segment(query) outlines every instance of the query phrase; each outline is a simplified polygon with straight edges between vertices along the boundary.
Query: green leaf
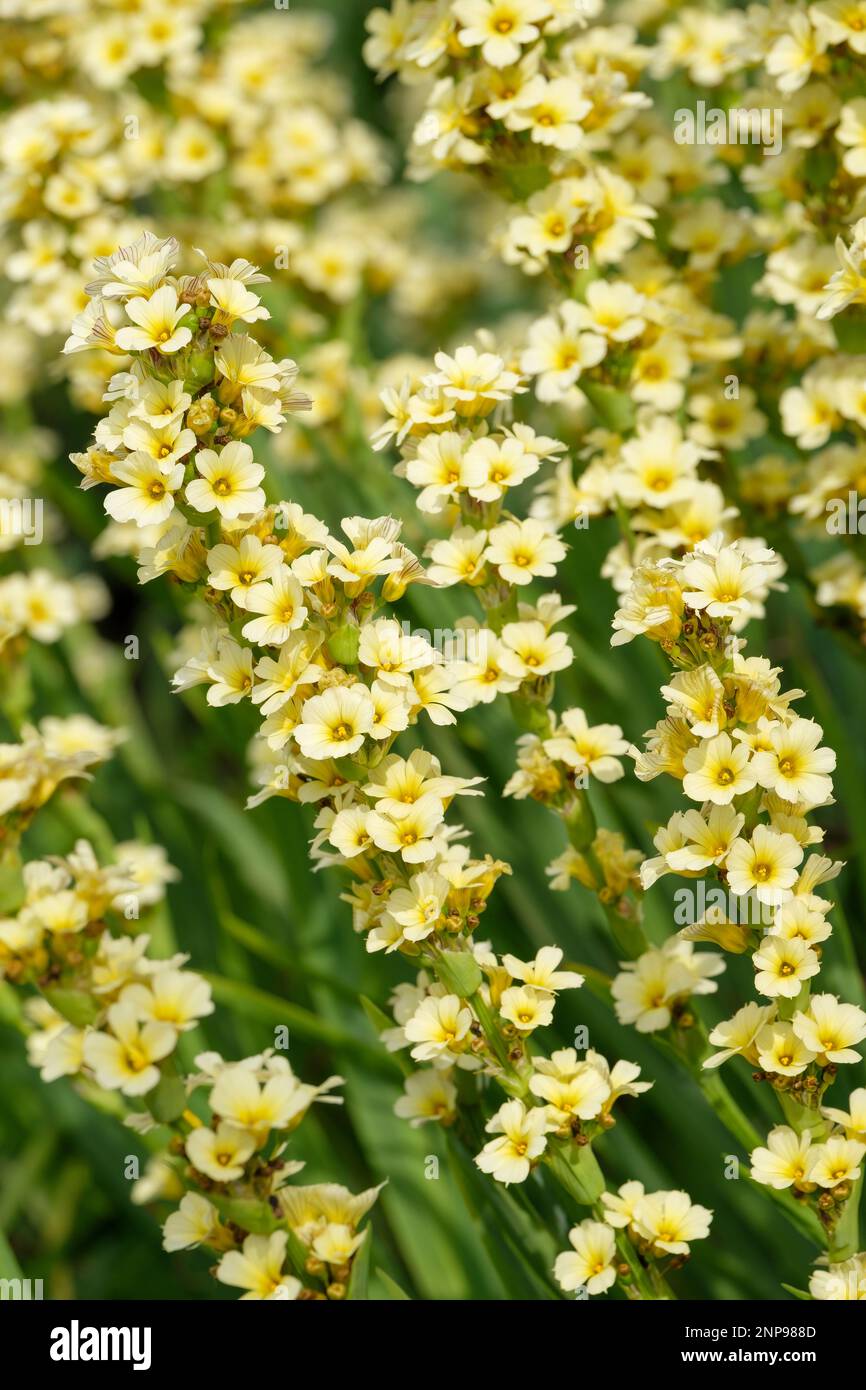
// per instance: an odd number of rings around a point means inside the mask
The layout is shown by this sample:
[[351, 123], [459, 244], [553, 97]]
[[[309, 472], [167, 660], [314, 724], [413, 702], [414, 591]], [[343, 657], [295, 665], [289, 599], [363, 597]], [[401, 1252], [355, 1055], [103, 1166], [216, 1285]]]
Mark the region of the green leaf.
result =
[[517, 1193], [497, 1184], [481, 1173], [464, 1141], [450, 1130], [448, 1136], [449, 1150], [458, 1186], [468, 1211], [478, 1224], [480, 1237], [501, 1279], [508, 1296], [517, 1299], [554, 1299], [559, 1296], [551, 1284], [551, 1272], [556, 1251], [551, 1233], [521, 1206]]
[[17, 912], [23, 900], [24, 890], [20, 864], [17, 855], [13, 850], [7, 860], [0, 862], [0, 913], [13, 913]]
[[608, 1004], [611, 1002], [611, 993], [612, 977], [598, 969], [580, 962], [568, 961], [563, 968], [575, 971], [584, 976], [586, 987], [592, 995]]
[[224, 1220], [232, 1222], [249, 1233], [268, 1235], [282, 1227], [282, 1223], [267, 1203], [256, 1199], [234, 1198], [209, 1192], [208, 1199], [217, 1209]]
[[78, 990], [58, 986], [46, 988], [42, 992], [44, 997], [59, 1014], [76, 1027], [82, 1028], [92, 1025], [103, 1009], [90, 995]]
[[288, 1237], [286, 1249], [287, 1257], [294, 1273], [303, 1280], [307, 1277], [306, 1266], [310, 1251], [290, 1228], [286, 1228]]
[[[365, 1014], [372, 1026], [378, 1037], [385, 1031], [394, 1027], [394, 1021], [366, 996], [360, 995], [359, 999]], [[388, 1060], [389, 1066], [399, 1070], [403, 1076], [409, 1076], [415, 1069], [404, 1052], [384, 1053]], [[380, 1050], [377, 1055], [382, 1058], [383, 1054]]]
[[20, 1278], [24, 1275], [13, 1251], [4, 1234], [0, 1230], [0, 1278], [8, 1279], [13, 1278]]
[[16, 1029], [22, 1032], [26, 1031], [20, 999], [12, 986], [5, 980], [0, 982], [0, 1023]]
[[628, 394], [613, 387], [581, 379], [579, 387], [604, 425], [617, 433], [624, 433], [633, 428], [635, 416], [634, 404]]
[[155, 1119], [162, 1124], [169, 1124], [178, 1119], [186, 1108], [187, 1102], [186, 1089], [182, 1080], [178, 1076], [163, 1075], [155, 1088], [145, 1097], [148, 1108]]
[[807, 1239], [822, 1247], [826, 1244], [826, 1234], [815, 1212], [796, 1200], [788, 1190], [778, 1190], [756, 1182], [750, 1173], [746, 1173], [746, 1180], [757, 1190], [761, 1192], [773, 1202], [788, 1218], [791, 1224], [797, 1228]]
[[806, 1291], [798, 1289], [795, 1287], [782, 1282], [782, 1287], [794, 1297], [802, 1301], [814, 1301], [811, 1294]]
[[288, 885], [282, 862], [271, 844], [260, 832], [255, 821], [237, 805], [212, 787], [206, 787], [185, 781], [172, 787], [174, 797], [191, 811], [208, 829], [234, 867], [239, 877], [255, 898], [282, 912], [288, 908]]
[[266, 1024], [271, 1027], [284, 1026], [306, 1039], [324, 1043], [336, 1049], [347, 1049], [379, 1070], [396, 1071], [397, 1063], [380, 1049], [360, 1041], [355, 1033], [317, 1017], [308, 1010], [254, 986], [208, 972], [201, 972], [210, 984], [216, 1001], [238, 1011], [243, 1016]]
[[353, 1259], [346, 1299], [352, 1301], [369, 1300], [369, 1276], [372, 1241], [369, 1227], [363, 1232], [364, 1238]]
[[849, 308], [833, 318], [832, 325], [837, 344], [845, 353], [862, 354], [866, 349], [866, 313], [856, 311], [852, 312]]
[[374, 1278], [378, 1280], [385, 1290], [387, 1301], [411, 1301], [410, 1297], [390, 1275], [377, 1266], [374, 1272]]
[[436, 973], [443, 985], [452, 993], [463, 999], [468, 999], [479, 989], [483, 979], [481, 968], [471, 953], [447, 951], [436, 961]]
[[590, 1145], [579, 1146], [570, 1141], [550, 1140], [545, 1159], [554, 1175], [560, 1183], [578, 1203], [588, 1206], [595, 1206], [605, 1188], [604, 1177]]
[[378, 1035], [394, 1026], [393, 1020], [377, 1005], [365, 995], [360, 995], [360, 1001], [367, 1018]]
[[327, 652], [338, 665], [351, 666], [357, 663], [360, 639], [360, 630], [355, 623], [347, 623], [332, 633], [327, 643]]
[[302, 973], [305, 979], [320, 980], [337, 993], [353, 1000], [357, 998], [356, 991], [332, 974], [316, 969], [292, 954], [282, 945], [254, 926], [239, 918], [230, 911], [221, 909], [219, 913], [220, 925], [231, 938], [241, 944], [254, 956], [288, 972]]

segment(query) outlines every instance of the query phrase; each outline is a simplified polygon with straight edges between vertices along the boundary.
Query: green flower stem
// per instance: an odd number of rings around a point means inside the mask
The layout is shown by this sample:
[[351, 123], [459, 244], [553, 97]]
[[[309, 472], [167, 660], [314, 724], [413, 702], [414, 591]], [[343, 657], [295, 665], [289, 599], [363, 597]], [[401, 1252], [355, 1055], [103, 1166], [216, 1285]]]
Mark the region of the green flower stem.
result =
[[801, 1134], [808, 1130], [820, 1130], [824, 1133], [828, 1128], [827, 1123], [818, 1112], [803, 1105], [790, 1094], [782, 1090], [777, 1090], [776, 1094], [786, 1122], [797, 1134]]
[[[748, 1154], [763, 1141], [728, 1089], [718, 1072], [714, 1070], [695, 1073], [698, 1084], [721, 1122]], [[826, 1242], [826, 1235], [823, 1226], [815, 1213], [792, 1197], [790, 1193], [762, 1185], [762, 1190], [776, 1205], [794, 1227], [808, 1239], [823, 1247]]]
[[[555, 1180], [578, 1205], [591, 1207], [595, 1216], [603, 1221], [606, 1215], [599, 1199], [606, 1188], [603, 1172], [590, 1145], [578, 1146], [566, 1140], [550, 1140], [544, 1159]], [[629, 1268], [634, 1286], [641, 1300], [654, 1301], [673, 1299], [674, 1295], [660, 1275], [655, 1271], [651, 1274], [642, 1264], [626, 1233], [619, 1231], [616, 1240], [618, 1251]]]
[[590, 1144], [578, 1145], [571, 1140], [553, 1139], [548, 1142], [545, 1157], [545, 1162], [559, 1183], [580, 1206], [595, 1207], [606, 1188], [604, 1176]]
[[[637, 917], [630, 918], [617, 911], [611, 904], [601, 904], [613, 940], [619, 954], [629, 959], [636, 959], [650, 948], [650, 944]], [[594, 854], [591, 861], [595, 859]]]
[[857, 1254], [860, 1248], [859, 1233], [859, 1211], [863, 1180], [862, 1176], [853, 1186], [851, 1195], [846, 1203], [841, 1216], [831, 1232], [828, 1248], [830, 1263], [838, 1263], [846, 1260]]
[[[578, 790], [571, 809], [563, 817], [570, 843], [583, 856], [600, 888], [606, 881], [603, 869], [593, 847], [597, 832], [597, 823], [586, 791]], [[630, 916], [618, 911], [614, 905], [599, 900], [618, 953], [634, 960], [651, 946], [636, 915]]]
[[735, 1138], [748, 1154], [761, 1143], [761, 1138], [730, 1092], [717, 1070], [701, 1070], [695, 1072], [696, 1079], [703, 1093], [722, 1123]]
[[605, 426], [618, 434], [629, 433], [635, 426], [635, 404], [628, 394], [613, 387], [592, 381], [584, 377], [579, 381], [579, 388], [589, 402], [597, 416]]

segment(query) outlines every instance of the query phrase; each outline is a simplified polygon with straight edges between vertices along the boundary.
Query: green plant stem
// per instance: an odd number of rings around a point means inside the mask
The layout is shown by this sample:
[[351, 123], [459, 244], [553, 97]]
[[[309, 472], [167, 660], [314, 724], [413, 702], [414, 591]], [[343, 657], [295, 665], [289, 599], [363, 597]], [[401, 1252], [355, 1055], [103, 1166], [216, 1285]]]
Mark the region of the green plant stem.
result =
[[851, 1195], [846, 1203], [841, 1217], [832, 1230], [828, 1246], [830, 1264], [843, 1262], [858, 1253], [860, 1248], [859, 1233], [859, 1211], [863, 1180], [862, 1176], [853, 1186]]

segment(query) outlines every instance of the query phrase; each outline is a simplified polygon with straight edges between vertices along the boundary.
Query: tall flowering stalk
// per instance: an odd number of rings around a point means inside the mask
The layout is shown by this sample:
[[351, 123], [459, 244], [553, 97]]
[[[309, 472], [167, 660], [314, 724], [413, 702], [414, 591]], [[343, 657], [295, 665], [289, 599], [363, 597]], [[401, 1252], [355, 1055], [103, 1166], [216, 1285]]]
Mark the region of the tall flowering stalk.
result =
[[[294, 390], [295, 364], [274, 361], [242, 327], [267, 315], [252, 287], [264, 277], [242, 258], [186, 277], [171, 274], [177, 245], [147, 237], [99, 265], [91, 304], [75, 327], [66, 351], [84, 351], [95, 342], [133, 361], [108, 384], [111, 408], [88, 451], [74, 458], [86, 485], [109, 484], [105, 511], [148, 531], [140, 555], [140, 579], [168, 573], [202, 596], [212, 615], [198, 651], [176, 672], [175, 688], [204, 685], [212, 706], [250, 701], [263, 718], [256, 740], [263, 785], [250, 804], [278, 795], [316, 808], [313, 859], [350, 870], [353, 919], [369, 950], [400, 951], [419, 969], [413, 984], [398, 988], [388, 1043], [432, 1067], [412, 1074], [398, 1112], [416, 1121], [459, 1122], [467, 1139], [472, 1131], [460, 1101], [484, 1099], [492, 1081], [508, 1097], [486, 1122], [492, 1137], [475, 1160], [503, 1185], [524, 1181], [541, 1160], [575, 1200], [606, 1219], [605, 1182], [591, 1143], [612, 1123], [611, 1108], [619, 1096], [640, 1093], [639, 1068], [566, 1048], [545, 1059], [533, 1047], [532, 1034], [551, 1020], [558, 991], [582, 984], [580, 975], [560, 968], [562, 951], [546, 947], [531, 961], [498, 955], [473, 937], [504, 863], [471, 857], [462, 828], [445, 820], [454, 797], [479, 794], [474, 780], [444, 775], [437, 760], [418, 747], [404, 757], [390, 750], [400, 733], [424, 718], [447, 724], [490, 683], [478, 650], [465, 661], [448, 658], [389, 614], [410, 585], [439, 582], [399, 540], [399, 524], [389, 517], [344, 519], [342, 540], [291, 502], [267, 503], [264, 471], [245, 440], [261, 422], [275, 429], [286, 414], [307, 404]], [[631, 1297], [669, 1297], [658, 1261], [688, 1254], [688, 1240], [706, 1236], [710, 1214], [680, 1193], [641, 1194], [615, 1242], [618, 1274]], [[538, 571], [538, 526], [503, 522], [489, 555], [503, 583]], [[479, 416], [509, 382], [494, 358], [490, 395], [460, 388]], [[513, 670], [521, 644], [511, 641]]]
[[[661, 692], [668, 702], [666, 716], [648, 735], [645, 750], [633, 750], [637, 776], [646, 781], [665, 774], [679, 780], [691, 809], [676, 812], [654, 838], [658, 856], [642, 864], [644, 887], [671, 873], [701, 884], [707, 906], [679, 934], [629, 965], [612, 983], [618, 1017], [641, 1031], [677, 1037], [682, 1030], [682, 1000], [689, 987], [681, 967], [682, 948], [710, 940], [730, 954], [751, 954], [757, 996], [709, 1032], [713, 1052], [701, 1064], [711, 1071], [739, 1055], [753, 1068], [753, 1080], [770, 1088], [779, 1104], [780, 1122], [751, 1154], [751, 1178], [818, 1217], [832, 1275], [819, 1270], [811, 1280], [814, 1297], [859, 1297], [862, 1277], [858, 1213], [866, 1139], [862, 1126], [862, 1090], [851, 1092], [848, 1111], [825, 1103], [842, 1067], [861, 1061], [857, 1046], [866, 1039], [866, 1012], [819, 987], [822, 945], [831, 935], [830, 902], [817, 890], [837, 876], [843, 865], [812, 849], [824, 836], [809, 817], [831, 800], [836, 754], [822, 745], [821, 726], [791, 708], [804, 692], [782, 689], [779, 670], [764, 657], [746, 655], [746, 640], [732, 635], [732, 624], [763, 580], [761, 558], [719, 540], [703, 543], [684, 559], [640, 566], [614, 622], [616, 643], [641, 636], [659, 644], [676, 672]], [[723, 968], [721, 957], [701, 952], [702, 973], [709, 978]]]
[[[693, 193], [701, 184], [726, 182], [742, 158], [713, 166], [713, 151], [680, 139], [635, 86], [643, 69], [662, 76], [684, 62], [697, 82], [721, 86], [753, 47], [757, 30], [773, 52], [767, 63], [783, 92], [799, 92], [812, 69], [855, 76], [856, 29], [818, 4], [787, 33], [787, 17], [755, 9], [708, 19], [687, 9], [652, 42], [628, 26], [607, 27], [598, 6], [564, 7], [542, 1], [532, 9], [455, 0], [433, 24], [423, 6], [405, 5], [371, 15], [367, 59], [378, 71], [429, 85], [411, 145], [418, 175], [461, 166], [517, 207], [498, 239], [503, 258], [555, 283], [557, 298], [513, 358], [544, 406], [576, 428], [580, 474], [566, 456], [538, 490], [534, 516], [550, 530], [611, 512], [623, 535], [603, 567], [623, 597], [615, 642], [648, 628], [670, 654], [678, 672], [664, 691], [671, 711], [638, 765], [639, 777], [674, 770], [703, 809], [691, 813], [697, 843], [671, 843], [679, 872], [723, 865], [727, 845], [747, 860], [779, 846], [767, 830], [785, 836], [792, 884], [805, 846], [820, 837], [783, 795], [769, 827], [758, 823], [759, 782], [751, 780], [752, 808], [740, 818], [727, 795], [708, 805], [697, 760], [702, 739], [727, 757], [731, 697], [714, 665], [722, 651], [732, 680], [764, 681], [767, 704], [749, 720], [795, 725], [792, 738], [805, 759], [832, 771], [834, 761], [813, 721], [794, 719], [767, 663], [732, 667], [741, 631], [779, 585], [786, 565], [761, 539], [743, 535], [752, 513], [768, 522], [774, 510], [753, 506], [772, 470], [760, 461], [739, 477], [737, 467], [781, 407], [784, 430], [808, 413], [819, 445], [857, 416], [853, 379], [841, 357], [827, 362], [824, 403], [791, 389], [773, 404], [764, 391], [771, 356], [761, 353], [784, 322], [754, 313], [742, 330], [712, 308], [711, 293], [721, 270], [764, 248], [766, 234], [792, 238], [772, 203], [763, 228], [753, 229], [748, 212]], [[574, 770], [616, 778], [622, 733], [618, 727], [590, 728], [582, 711], [568, 711], [557, 729], [545, 718], [524, 741], [511, 791], [546, 802], [579, 822], [569, 850], [552, 867], [556, 887], [574, 876], [596, 888], [605, 881], [588, 851], [580, 799], [573, 798]], [[662, 1034], [692, 1071], [700, 1068], [706, 1045], [690, 996], [713, 993], [722, 959], [694, 951], [698, 926], [661, 948], [623, 950], [634, 957], [612, 984], [617, 1014], [643, 1031]], [[803, 136], [789, 157], [752, 165], [743, 176], [758, 198], [784, 180], [834, 128], [826, 91], [803, 96], [794, 123]], [[840, 243], [841, 268], [824, 294], [830, 268], [815, 272], [803, 241], [802, 278], [811, 275], [812, 297], [779, 294], [777, 301], [826, 318], [859, 298], [857, 233], [850, 252]], [[832, 1233], [857, 1224], [841, 1167], [838, 1194], [814, 1198], [831, 1252], [848, 1247]], [[429, 390], [387, 406], [408, 438], [408, 455], [429, 456], [412, 437], [429, 428], [420, 400]], [[751, 1126], [714, 1075], [703, 1088], [740, 1142], [753, 1148]], [[839, 468], [856, 468], [856, 453], [841, 445], [837, 470], [815, 469], [823, 493], [791, 509], [817, 512], [841, 490]], [[471, 515], [476, 447], [464, 434], [465, 477], [454, 476], [465, 516]], [[844, 156], [836, 213], [857, 202], [856, 156]], [[710, 569], [710, 594], [681, 596], [676, 571]], [[620, 892], [634, 876], [642, 855], [615, 846]], [[824, 1072], [774, 1086], [807, 1098], [827, 1084]], [[681, 652], [666, 626], [669, 603], [688, 638]], [[751, 731], [733, 749], [738, 767], [763, 737]], [[806, 867], [804, 893], [813, 893], [829, 863]], [[784, 252], [767, 260], [766, 286], [780, 283]], [[863, 1023], [858, 1008], [837, 1005], [855, 1033]], [[723, 633], [700, 627], [707, 614], [723, 620]], [[653, 883], [655, 861], [641, 869], [641, 888]], [[800, 576], [804, 567], [785, 541], [783, 551]], [[810, 361], [825, 330], [810, 329]], [[801, 340], [794, 331], [782, 339], [796, 355]], [[803, 1227], [821, 1236], [813, 1215]], [[833, 1013], [830, 996], [815, 1007]], [[693, 597], [697, 616], [681, 611]]]
[[518, 771], [505, 787], [505, 795], [530, 797], [554, 810], [567, 828], [571, 849], [549, 868], [555, 882], [574, 876], [597, 895], [619, 948], [630, 955], [647, 944], [640, 925], [638, 852], [627, 850], [620, 835], [598, 828], [587, 792], [590, 779], [609, 784], [624, 776], [620, 756], [628, 746], [618, 725], [590, 726], [582, 709], [570, 709], [557, 716], [552, 708], [556, 674], [570, 667], [575, 655], [561, 626], [576, 610], [551, 589], [533, 604], [526, 596], [533, 581], [554, 579], [568, 546], [549, 519], [521, 516], [513, 497], [520, 485], [537, 474], [543, 463], [563, 455], [566, 445], [513, 418], [516, 398], [527, 391], [520, 373], [508, 369], [502, 357], [464, 344], [452, 355], [442, 352], [435, 357], [435, 371], [382, 393], [387, 419], [372, 438], [377, 448], [396, 442], [402, 455], [395, 471], [418, 488], [417, 506], [435, 527], [447, 527], [447, 537], [429, 542], [430, 576], [440, 587], [468, 586], [482, 613], [460, 619], [455, 636], [466, 650], [457, 666], [456, 708], [486, 705], [506, 694], [520, 730]]
[[[542, 2], [530, 19], [520, 6], [447, 5], [435, 21], [425, 6], [401, 5], [369, 16], [366, 59], [384, 77], [394, 71], [426, 96], [410, 147], [418, 178], [439, 168], [470, 170], [506, 202], [504, 228], [496, 241], [503, 258], [545, 285], [548, 309], [510, 350], [521, 392], [529, 381], [566, 443], [544, 439], [546, 453], [523, 462], [519, 436], [535, 433], [522, 423], [508, 445], [508, 468], [499, 463], [504, 492], [539, 471], [539, 462], [555, 461], [547, 477], [540, 473], [530, 518], [519, 526], [544, 538], [558, 558], [556, 533], [606, 515], [616, 518], [622, 536], [602, 565], [620, 593], [628, 586], [636, 564], [685, 551], [721, 529], [731, 539], [745, 527], [719, 464], [724, 450], [743, 447], [763, 429], [753, 391], [729, 373], [741, 345], [733, 322], [711, 306], [714, 273], [753, 250], [742, 216], [712, 201], [693, 202], [701, 150], [681, 146], [638, 85], [654, 50], [630, 24], [607, 25], [601, 6]], [[640, 925], [639, 852], [610, 830], [597, 828], [585, 789], [590, 779], [615, 781], [626, 746], [619, 725], [591, 725], [582, 710], [564, 711], [558, 719], [546, 708], [551, 686], [518, 708], [524, 727], [518, 771], [508, 791], [516, 796], [532, 796], [565, 819], [570, 848], [550, 865], [552, 885], [565, 888], [574, 878], [599, 896], [619, 949], [637, 955], [647, 942]], [[435, 465], [437, 440], [418, 441], [425, 433], [443, 434], [443, 423], [453, 419], [460, 395], [440, 372], [383, 399], [391, 419], [380, 435], [405, 440], [406, 476], [421, 483]], [[451, 453], [466, 454], [465, 477], [456, 477], [449, 500], [460, 502], [464, 521], [480, 529], [485, 523], [477, 474], [494, 441], [484, 438], [485, 424], [459, 419], [461, 445], [444, 424]], [[778, 558], [764, 566], [744, 620], [761, 613], [785, 566]], [[456, 578], [487, 590], [465, 555]], [[424, 510], [449, 496], [426, 485], [418, 498]], [[550, 672], [565, 655], [540, 653]], [[763, 542], [744, 538], [742, 544], [760, 553]]]
[[214, 1277], [252, 1299], [336, 1299], [365, 1296], [370, 1233], [357, 1229], [378, 1195], [378, 1188], [355, 1196], [337, 1184], [288, 1185], [305, 1165], [286, 1155], [292, 1137], [314, 1100], [340, 1102], [331, 1092], [342, 1080], [334, 1075], [316, 1087], [300, 1081], [285, 1057], [273, 1049], [229, 1063], [213, 1050], [196, 1055], [192, 1070], [182, 1062], [183, 1038], [215, 1011], [208, 982], [187, 966], [186, 954], [163, 958], [152, 952], [150, 922], [168, 883], [179, 876], [161, 846], [132, 841], [113, 844], [110, 859], [100, 858], [89, 840], [80, 837], [69, 854], [33, 859], [22, 846], [22, 837], [59, 789], [90, 775], [88, 770], [107, 759], [124, 736], [81, 714], [25, 726], [21, 741], [0, 744], [0, 978], [16, 991], [29, 1060], [46, 1083], [70, 1079], [84, 1098], [125, 1125], [152, 1150], [147, 1169], [132, 1189], [133, 1201], [173, 1204], [163, 1228], [163, 1245], [169, 1253], [201, 1247], [215, 1254]]
[[[648, 10], [640, 23], [612, 21], [600, 3], [505, 7], [455, 0], [435, 14], [418, 2], [372, 12], [366, 58], [383, 79], [392, 74], [424, 92], [424, 107], [412, 133], [409, 153], [416, 178], [460, 168], [505, 202], [504, 223], [494, 240], [504, 260], [554, 288], [546, 312], [531, 325], [517, 359], [542, 401], [573, 429], [577, 458], [565, 458], [540, 486], [534, 512], [560, 526], [608, 514], [616, 518], [622, 534], [603, 570], [622, 594], [637, 563], [687, 551], [719, 530], [732, 540], [758, 530], [771, 535], [777, 558], [755, 600], [761, 603], [787, 569], [808, 587], [813, 604], [862, 658], [863, 597], [862, 521], [863, 185], [862, 15], [856, 4], [758, 5], [709, 14], [686, 5], [669, 18]], [[763, 267], [741, 323], [718, 310], [717, 288], [750, 260]], [[668, 112], [651, 83], [677, 74], [695, 105]], [[698, 132], [696, 108], [704, 110], [706, 133]]]
[[[858, 526], [863, 474], [862, 356], [864, 349], [863, 201], [864, 135], [862, 5], [840, 6], [831, 2], [781, 7], [758, 4], [741, 13], [733, 9], [715, 21], [716, 64], [706, 65], [703, 17], [688, 7], [659, 31], [654, 68], [662, 78], [679, 71], [703, 93], [709, 88], [715, 105], [771, 115], [773, 128], [772, 158], [759, 145], [720, 155], [758, 214], [752, 217], [756, 245], [765, 258], [755, 293], [758, 300], [743, 325], [745, 366], [768, 425], [759, 445], [736, 463], [743, 504], [772, 526], [774, 540], [801, 578], [810, 583], [820, 618], [854, 637], [862, 655], [863, 581], [862, 527]], [[780, 524], [786, 510], [793, 526]]]

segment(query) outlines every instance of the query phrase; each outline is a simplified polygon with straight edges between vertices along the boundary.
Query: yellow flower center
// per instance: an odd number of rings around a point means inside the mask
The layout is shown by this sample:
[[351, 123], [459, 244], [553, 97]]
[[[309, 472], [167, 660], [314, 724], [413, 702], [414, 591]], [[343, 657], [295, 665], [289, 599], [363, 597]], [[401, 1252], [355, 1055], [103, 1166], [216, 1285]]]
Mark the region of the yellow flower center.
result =
[[147, 1055], [137, 1046], [133, 1044], [128, 1046], [126, 1050], [126, 1058], [129, 1069], [134, 1072], [141, 1072], [150, 1064]]
[[225, 496], [231, 493], [232, 487], [230, 479], [226, 477], [221, 477], [214, 480], [212, 484], [212, 488], [215, 493], [220, 496]]

